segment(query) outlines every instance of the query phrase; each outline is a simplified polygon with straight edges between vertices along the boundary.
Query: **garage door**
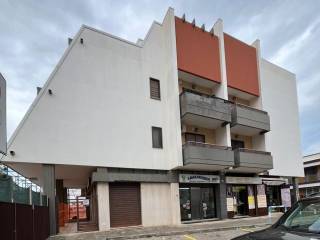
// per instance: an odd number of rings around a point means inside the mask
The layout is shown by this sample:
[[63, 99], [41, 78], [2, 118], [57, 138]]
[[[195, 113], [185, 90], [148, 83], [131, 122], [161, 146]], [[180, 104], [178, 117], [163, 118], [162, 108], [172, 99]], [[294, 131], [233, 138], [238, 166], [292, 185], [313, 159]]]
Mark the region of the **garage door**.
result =
[[109, 187], [110, 207], [110, 223], [111, 227], [120, 227], [141, 225], [141, 214], [140, 191], [140, 183], [110, 183]]

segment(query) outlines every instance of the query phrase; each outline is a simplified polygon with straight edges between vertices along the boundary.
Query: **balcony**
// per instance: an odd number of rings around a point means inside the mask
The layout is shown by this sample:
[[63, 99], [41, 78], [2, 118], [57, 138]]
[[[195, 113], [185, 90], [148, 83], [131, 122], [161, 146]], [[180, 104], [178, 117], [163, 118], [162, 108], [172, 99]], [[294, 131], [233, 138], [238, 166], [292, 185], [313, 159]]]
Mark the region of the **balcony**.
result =
[[232, 109], [232, 115], [231, 132], [237, 134], [249, 136], [252, 136], [265, 133], [270, 131], [270, 119], [268, 113], [264, 111], [260, 110], [247, 106], [239, 104], [233, 104]]
[[196, 126], [214, 129], [220, 126], [231, 122], [231, 103], [226, 100], [215, 97], [204, 95], [199, 95], [199, 94], [187, 91], [184, 91], [180, 96], [181, 119], [183, 123]]
[[270, 152], [259, 151], [255, 150], [240, 148], [234, 150], [235, 164], [235, 169], [238, 171], [250, 172], [255, 173], [260, 173], [273, 168], [273, 160]]
[[227, 147], [209, 144], [192, 142], [188, 142], [183, 145], [183, 157], [184, 169], [201, 170], [218, 170], [227, 169], [234, 166], [234, 153], [230, 147]]

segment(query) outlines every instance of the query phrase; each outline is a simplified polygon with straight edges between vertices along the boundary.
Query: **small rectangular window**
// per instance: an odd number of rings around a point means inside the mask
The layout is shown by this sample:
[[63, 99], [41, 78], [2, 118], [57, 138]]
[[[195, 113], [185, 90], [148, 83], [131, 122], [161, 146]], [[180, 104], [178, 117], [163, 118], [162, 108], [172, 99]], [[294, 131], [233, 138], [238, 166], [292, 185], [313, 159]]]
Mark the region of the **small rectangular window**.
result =
[[152, 78], [150, 78], [150, 96], [153, 100], [154, 99], [160, 100], [161, 99], [160, 90], [160, 81], [156, 79]]
[[152, 127], [152, 142], [153, 148], [163, 148], [162, 137], [162, 128], [156, 127]]

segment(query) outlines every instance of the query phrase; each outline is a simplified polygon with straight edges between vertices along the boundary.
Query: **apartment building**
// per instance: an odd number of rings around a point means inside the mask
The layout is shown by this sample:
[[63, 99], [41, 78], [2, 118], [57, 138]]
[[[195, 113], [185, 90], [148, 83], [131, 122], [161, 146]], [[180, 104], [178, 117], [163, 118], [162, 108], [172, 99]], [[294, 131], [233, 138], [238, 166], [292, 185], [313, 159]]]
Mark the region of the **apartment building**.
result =
[[144, 40], [133, 43], [85, 25], [81, 27], [9, 141], [9, 154], [4, 160], [6, 164], [43, 186], [43, 192], [50, 198], [51, 234], [55, 233], [55, 196], [60, 204], [63, 200], [62, 192], [67, 188], [83, 188], [91, 201], [91, 220], [97, 222], [100, 230], [106, 230], [112, 227], [138, 225], [149, 226], [178, 224], [196, 220], [232, 218], [242, 216], [258, 216], [266, 214], [268, 205], [273, 204], [272, 199], [280, 198], [280, 189], [284, 188], [296, 190], [296, 177], [303, 176], [296, 85], [296, 79], [294, 74], [261, 58], [259, 40], [249, 45], [224, 32], [221, 18], [214, 24], [211, 30], [182, 18], [175, 16], [173, 9], [169, 8], [162, 23], [154, 22]]
[[303, 157], [303, 162], [305, 177], [301, 178], [299, 178], [299, 188], [300, 196], [302, 197], [306, 197], [310, 195], [311, 194], [319, 193], [320, 191], [320, 153], [318, 153], [309, 155]]

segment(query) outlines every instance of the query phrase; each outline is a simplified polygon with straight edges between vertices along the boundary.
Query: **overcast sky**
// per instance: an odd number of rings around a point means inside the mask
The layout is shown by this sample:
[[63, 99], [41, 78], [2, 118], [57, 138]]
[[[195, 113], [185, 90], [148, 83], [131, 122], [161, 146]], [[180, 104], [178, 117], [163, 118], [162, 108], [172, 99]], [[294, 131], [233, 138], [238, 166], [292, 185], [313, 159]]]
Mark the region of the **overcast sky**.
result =
[[[320, 151], [320, 13], [320, 0], [280, 1], [267, 0], [225, 1], [198, 1], [141, 1], [137, 0], [127, 1], [122, 0], [106, 1], [85, 0], [70, 1], [54, 0], [50, 1], [12, 0], [0, 0], [0, 71], [7, 80], [8, 135], [9, 138], [35, 97], [37, 86], [42, 86], [67, 47], [67, 39], [74, 36], [82, 24], [85, 24], [135, 42], [137, 38], [143, 38], [154, 20], [161, 22], [169, 6], [174, 7], [176, 16], [181, 16], [184, 12], [190, 22], [195, 17], [197, 25], [205, 24], [208, 30], [215, 22], [218, 18], [223, 18], [225, 31], [250, 44], [257, 38], [261, 40], [262, 56], [267, 59], [297, 74], [302, 144], [303, 153], [308, 154]], [[290, 120], [290, 115], [283, 123]]]

